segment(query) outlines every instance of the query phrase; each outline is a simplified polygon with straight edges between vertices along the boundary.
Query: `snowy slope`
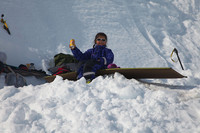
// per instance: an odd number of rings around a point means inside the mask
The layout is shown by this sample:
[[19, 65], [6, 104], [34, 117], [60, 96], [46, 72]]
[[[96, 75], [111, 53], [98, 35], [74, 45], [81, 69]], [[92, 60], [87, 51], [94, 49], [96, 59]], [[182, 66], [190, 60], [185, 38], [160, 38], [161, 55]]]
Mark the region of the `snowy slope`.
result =
[[[112, 77], [98, 77], [90, 84], [86, 84], [84, 79], [74, 82], [66, 80], [64, 82], [59, 75], [53, 83], [45, 83], [44, 80], [39, 80], [32, 77], [27, 77], [28, 86], [21, 88], [16, 88], [12, 86], [4, 86], [4, 75], [0, 75], [0, 132], [74, 132], [128, 132], [145, 133], [160, 132], [164, 133], [171, 132], [196, 132], [200, 132], [200, 89], [200, 76], [199, 69], [200, 59], [199, 55], [200, 51], [200, 22], [200, 4], [199, 0], [172, 0], [168, 1], [150, 0], [114, 0], [84, 0], [80, 1], [76, 0], [63, 0], [55, 1], [51, 0], [35, 1], [18, 0], [14, 1], [10, 0], [0, 2], [0, 13], [4, 13], [11, 32], [11, 36], [8, 35], [5, 30], [0, 29], [0, 51], [4, 51], [8, 57], [7, 63], [13, 65], [25, 64], [32, 62], [40, 69], [47, 70], [54, 55], [60, 52], [67, 53], [71, 53], [68, 47], [69, 40], [73, 38], [76, 40], [76, 45], [83, 51], [92, 47], [94, 37], [97, 32], [105, 32], [108, 36], [108, 47], [111, 48], [115, 55], [115, 62], [118, 66], [125, 67], [171, 67], [188, 77], [184, 79], [148, 80], [143, 80], [143, 83], [133, 79], [129, 80], [125, 79], [122, 75], [116, 74]], [[177, 48], [185, 70], [181, 70], [179, 63], [173, 63], [170, 59], [170, 54], [174, 48]]]

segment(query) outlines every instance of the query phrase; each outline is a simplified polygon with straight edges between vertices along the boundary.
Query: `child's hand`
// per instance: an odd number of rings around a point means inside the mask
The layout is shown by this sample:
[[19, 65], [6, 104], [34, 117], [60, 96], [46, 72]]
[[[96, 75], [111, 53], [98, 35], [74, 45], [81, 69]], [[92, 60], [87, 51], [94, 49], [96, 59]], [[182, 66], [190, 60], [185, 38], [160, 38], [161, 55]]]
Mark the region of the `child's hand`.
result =
[[107, 65], [105, 64], [106, 62], [106, 58], [104, 57], [100, 57], [102, 58], [97, 59], [97, 63], [98, 62], [102, 64]]
[[73, 40], [72, 38], [70, 41], [69, 47], [70, 49], [74, 49], [76, 47], [75, 42], [74, 38]]

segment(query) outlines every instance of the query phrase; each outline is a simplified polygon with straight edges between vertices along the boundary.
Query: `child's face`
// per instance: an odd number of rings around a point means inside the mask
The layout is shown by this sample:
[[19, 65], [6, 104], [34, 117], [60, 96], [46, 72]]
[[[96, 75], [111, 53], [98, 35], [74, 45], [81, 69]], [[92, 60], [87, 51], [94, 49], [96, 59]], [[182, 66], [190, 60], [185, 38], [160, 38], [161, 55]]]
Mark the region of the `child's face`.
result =
[[99, 36], [96, 40], [96, 44], [99, 45], [106, 45], [107, 41], [104, 36]]

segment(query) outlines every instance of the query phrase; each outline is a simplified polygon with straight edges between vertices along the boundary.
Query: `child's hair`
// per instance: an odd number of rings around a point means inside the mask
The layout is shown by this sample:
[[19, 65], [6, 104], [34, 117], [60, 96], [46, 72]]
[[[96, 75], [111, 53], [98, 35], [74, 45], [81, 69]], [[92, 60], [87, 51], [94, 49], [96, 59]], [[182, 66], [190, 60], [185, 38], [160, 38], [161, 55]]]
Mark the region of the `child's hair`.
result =
[[100, 32], [96, 34], [94, 41], [94, 46], [96, 43], [96, 39], [100, 36], [104, 36], [107, 42], [107, 35], [105, 33], [101, 32]]

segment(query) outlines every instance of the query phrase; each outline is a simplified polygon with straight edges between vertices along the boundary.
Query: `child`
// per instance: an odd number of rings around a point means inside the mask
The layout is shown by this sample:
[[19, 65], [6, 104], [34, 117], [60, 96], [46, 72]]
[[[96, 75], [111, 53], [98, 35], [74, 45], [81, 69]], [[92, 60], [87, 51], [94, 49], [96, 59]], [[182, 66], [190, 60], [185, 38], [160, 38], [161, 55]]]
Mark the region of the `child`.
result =
[[91, 82], [95, 77], [95, 74], [97, 70], [102, 69], [106, 69], [109, 64], [113, 63], [114, 57], [114, 55], [110, 48], [109, 50], [106, 45], [107, 43], [107, 35], [104, 33], [100, 32], [95, 36], [93, 48], [89, 49], [85, 52], [83, 53], [78, 49], [73, 41], [69, 46], [74, 56], [79, 62], [78, 77], [76, 78], [80, 79], [81, 77], [85, 77], [87, 83]]

